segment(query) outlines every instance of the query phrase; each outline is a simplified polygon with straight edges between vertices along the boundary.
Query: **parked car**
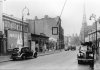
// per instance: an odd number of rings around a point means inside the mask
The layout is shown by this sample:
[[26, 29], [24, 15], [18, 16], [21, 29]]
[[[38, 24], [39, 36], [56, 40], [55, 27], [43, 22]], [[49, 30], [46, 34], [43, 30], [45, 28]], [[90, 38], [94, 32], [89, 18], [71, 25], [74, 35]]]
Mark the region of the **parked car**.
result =
[[68, 45], [67, 47], [64, 48], [65, 51], [68, 51], [69, 49]]
[[66, 49], [71, 50], [71, 46], [67, 46], [69, 47]]
[[90, 43], [85, 43], [85, 44], [80, 46], [79, 51], [79, 53], [77, 55], [78, 64], [85, 62], [95, 63], [94, 62], [94, 54], [92, 46], [91, 47]]
[[24, 47], [20, 49], [19, 48], [15, 48], [13, 49], [13, 53], [11, 55], [11, 59], [16, 60], [17, 59], [21, 59], [32, 58], [34, 58], [32, 57], [37, 58], [37, 52], [35, 52], [31, 51], [29, 47]]

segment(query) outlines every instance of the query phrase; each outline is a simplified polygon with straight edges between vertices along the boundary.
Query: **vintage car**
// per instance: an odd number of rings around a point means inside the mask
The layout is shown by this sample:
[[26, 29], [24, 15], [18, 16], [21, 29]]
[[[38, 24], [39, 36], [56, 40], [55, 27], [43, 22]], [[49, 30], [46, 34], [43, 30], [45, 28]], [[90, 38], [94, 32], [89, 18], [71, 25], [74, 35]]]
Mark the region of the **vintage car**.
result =
[[82, 63], [83, 62], [88, 62], [93, 63], [94, 61], [94, 54], [93, 49], [90, 43], [86, 42], [88, 43], [84, 43], [86, 44], [80, 46], [79, 51], [79, 53], [77, 55], [78, 64]]
[[31, 51], [29, 47], [24, 47], [20, 49], [18, 48], [14, 48], [12, 54], [11, 55], [11, 59], [16, 60], [16, 59], [20, 59], [33, 58], [33, 57], [36, 58], [37, 56], [37, 52], [35, 52]]
[[68, 46], [64, 48], [65, 51], [69, 51], [69, 47]]
[[71, 49], [72, 46], [70, 45], [66, 47], [65, 50], [66, 51], [72, 50]]
[[71, 50], [76, 50], [76, 46], [72, 45], [74, 46], [71, 46]]

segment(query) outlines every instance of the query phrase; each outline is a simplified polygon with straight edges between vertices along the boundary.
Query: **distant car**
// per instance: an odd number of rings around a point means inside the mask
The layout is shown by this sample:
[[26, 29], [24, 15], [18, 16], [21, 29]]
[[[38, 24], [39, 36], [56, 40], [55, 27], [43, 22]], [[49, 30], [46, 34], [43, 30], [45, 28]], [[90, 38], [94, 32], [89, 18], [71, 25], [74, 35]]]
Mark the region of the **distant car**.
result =
[[91, 46], [84, 45], [86, 46], [82, 45], [79, 49], [79, 51], [77, 55], [78, 64], [82, 63], [83, 62], [87, 62], [94, 63], [94, 59], [93, 48], [92, 50]]
[[76, 46], [71, 46], [71, 50], [76, 50]]
[[32, 57], [37, 58], [37, 52], [35, 52], [31, 51], [29, 47], [24, 47], [20, 49], [19, 48], [15, 48], [13, 49], [13, 53], [11, 55], [11, 59], [16, 60], [17, 59], [21, 59], [32, 58], [34, 58]]
[[68, 45], [67, 47], [64, 48], [65, 51], [68, 51], [69, 49]]

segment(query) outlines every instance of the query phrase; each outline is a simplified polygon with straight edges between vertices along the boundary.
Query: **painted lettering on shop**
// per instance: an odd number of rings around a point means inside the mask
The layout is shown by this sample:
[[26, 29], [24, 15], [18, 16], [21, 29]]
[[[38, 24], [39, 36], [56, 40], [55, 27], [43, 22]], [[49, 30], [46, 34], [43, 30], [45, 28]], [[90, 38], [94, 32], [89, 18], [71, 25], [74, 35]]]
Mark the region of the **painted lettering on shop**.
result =
[[18, 34], [9, 34], [9, 38], [10, 37], [18, 38]]

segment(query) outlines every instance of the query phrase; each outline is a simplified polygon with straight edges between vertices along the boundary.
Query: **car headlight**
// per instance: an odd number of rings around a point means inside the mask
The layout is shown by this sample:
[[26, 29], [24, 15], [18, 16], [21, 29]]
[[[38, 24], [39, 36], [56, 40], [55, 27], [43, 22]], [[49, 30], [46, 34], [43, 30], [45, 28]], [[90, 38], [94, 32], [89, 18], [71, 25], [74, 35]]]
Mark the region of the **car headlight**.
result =
[[83, 53], [78, 53], [77, 55], [79, 56], [83, 56]]
[[93, 54], [89, 54], [89, 56], [93, 57]]
[[84, 53], [80, 53], [81, 57], [83, 54]]

